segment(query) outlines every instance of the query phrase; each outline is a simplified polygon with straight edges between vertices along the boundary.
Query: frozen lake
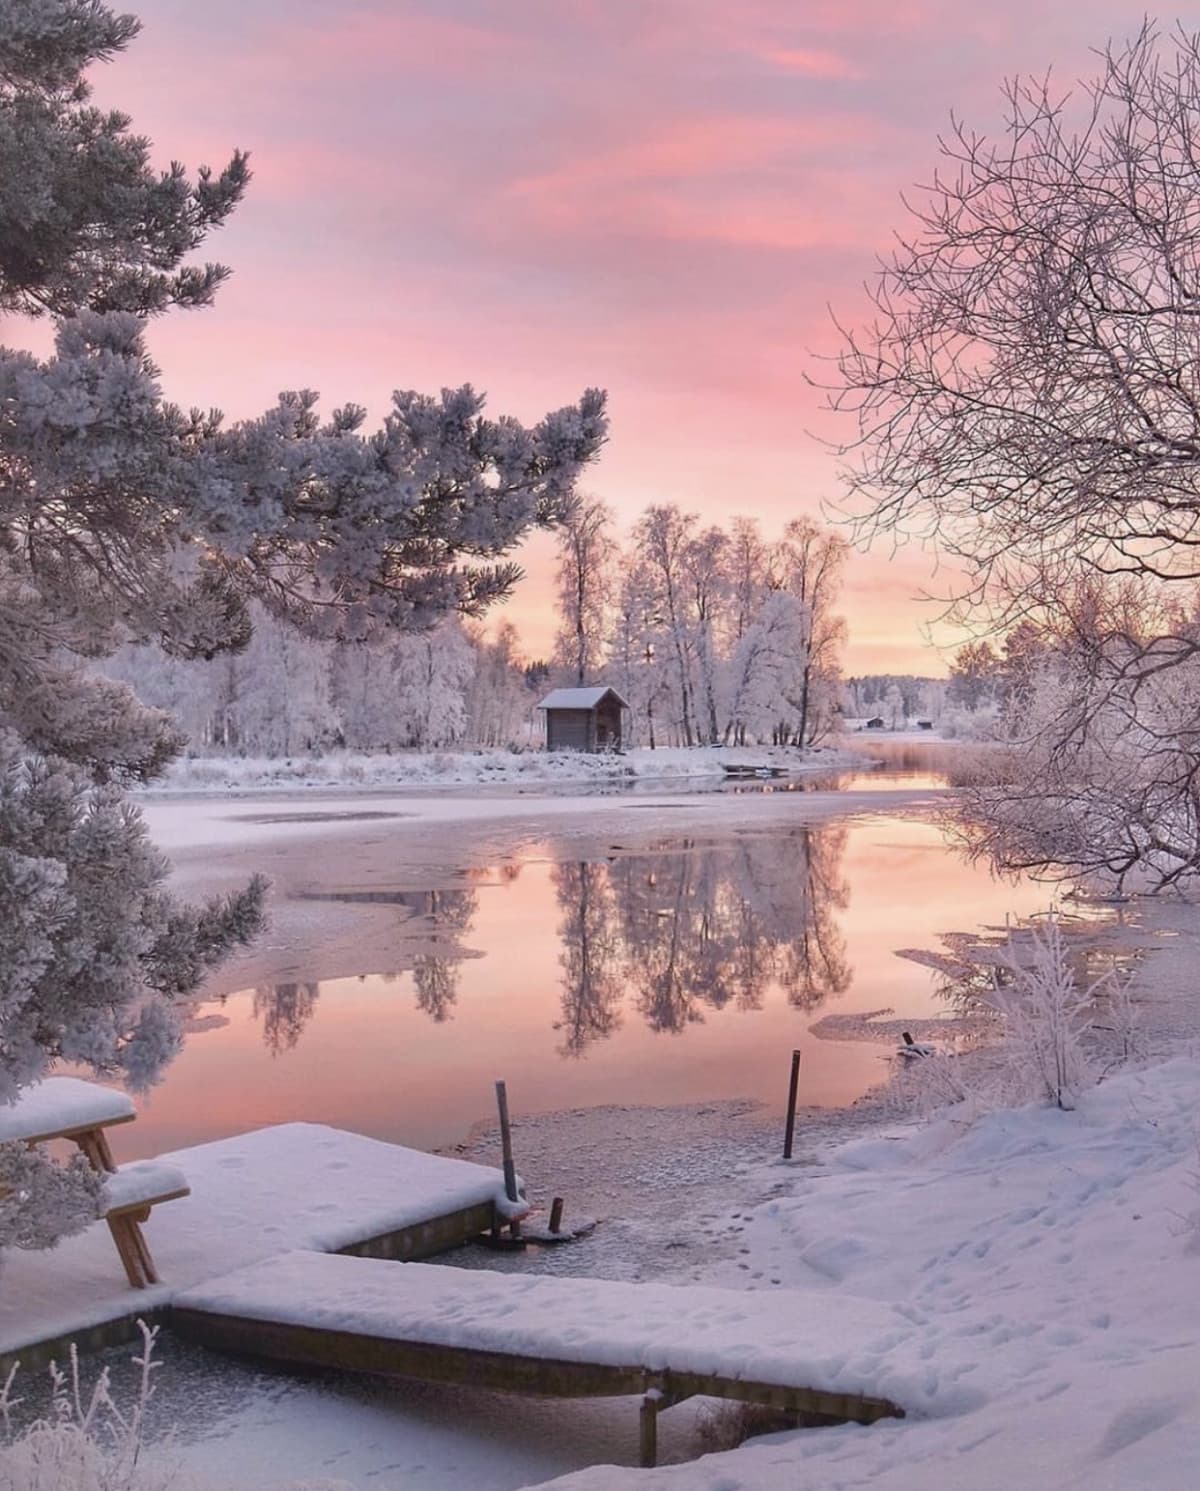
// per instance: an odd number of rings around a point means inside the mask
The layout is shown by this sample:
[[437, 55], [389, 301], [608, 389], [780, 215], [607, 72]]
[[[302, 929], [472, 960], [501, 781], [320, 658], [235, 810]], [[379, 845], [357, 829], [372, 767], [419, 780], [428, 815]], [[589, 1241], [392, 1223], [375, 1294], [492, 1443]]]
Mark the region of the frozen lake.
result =
[[517, 1114], [614, 1105], [669, 1105], [751, 1097], [782, 1109], [791, 1048], [804, 1051], [801, 1102], [828, 1107], [847, 1105], [880, 1080], [889, 1046], [818, 1039], [808, 1029], [821, 1015], [863, 1013], [887, 1007], [912, 1020], [941, 1013], [929, 971], [894, 956], [899, 947], [931, 946], [945, 930], [968, 930], [1046, 908], [1048, 887], [997, 881], [950, 848], [926, 811], [936, 778], [910, 769], [854, 780], [850, 790], [713, 796], [689, 794], [613, 803], [599, 824], [587, 799], [537, 805], [576, 811], [539, 819], [530, 799], [499, 804], [518, 811], [498, 821], [440, 826], [410, 817], [411, 803], [283, 801], [218, 805], [239, 842], [198, 854], [238, 877], [263, 864], [277, 880], [274, 925], [245, 967], [196, 1007], [185, 1049], [120, 1141], [125, 1159], [294, 1118], [325, 1122], [424, 1148], [453, 1144], [491, 1113], [493, 1079], [504, 1076]]

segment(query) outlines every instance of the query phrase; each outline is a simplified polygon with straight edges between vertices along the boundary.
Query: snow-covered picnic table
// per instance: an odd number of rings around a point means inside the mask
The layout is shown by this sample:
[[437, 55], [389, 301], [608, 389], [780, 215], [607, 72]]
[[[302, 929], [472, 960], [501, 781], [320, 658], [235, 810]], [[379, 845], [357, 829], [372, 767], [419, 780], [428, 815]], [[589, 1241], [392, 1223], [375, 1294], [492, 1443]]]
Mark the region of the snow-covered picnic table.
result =
[[14, 1104], [0, 1108], [0, 1142], [22, 1142], [30, 1146], [64, 1139], [75, 1143], [93, 1168], [109, 1177], [106, 1183], [103, 1214], [132, 1288], [143, 1288], [160, 1280], [140, 1225], [148, 1219], [152, 1206], [190, 1194], [187, 1180], [177, 1168], [146, 1160], [121, 1167], [116, 1166], [105, 1129], [136, 1119], [136, 1109], [127, 1094], [73, 1077], [53, 1077], [25, 1090]]

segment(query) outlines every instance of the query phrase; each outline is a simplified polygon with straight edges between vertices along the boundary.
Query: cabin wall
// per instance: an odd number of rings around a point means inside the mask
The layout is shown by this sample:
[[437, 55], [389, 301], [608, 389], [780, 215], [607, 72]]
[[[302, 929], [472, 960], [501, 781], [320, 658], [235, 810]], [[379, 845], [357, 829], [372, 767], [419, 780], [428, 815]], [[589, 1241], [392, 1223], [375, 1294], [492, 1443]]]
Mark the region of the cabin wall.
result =
[[592, 746], [591, 718], [593, 712], [588, 710], [551, 709], [546, 711], [547, 750], [567, 750], [588, 751]]
[[593, 748], [598, 750], [619, 749], [622, 744], [621, 716], [622, 712], [620, 705], [611, 700], [606, 700], [595, 709], [595, 728], [593, 738]]

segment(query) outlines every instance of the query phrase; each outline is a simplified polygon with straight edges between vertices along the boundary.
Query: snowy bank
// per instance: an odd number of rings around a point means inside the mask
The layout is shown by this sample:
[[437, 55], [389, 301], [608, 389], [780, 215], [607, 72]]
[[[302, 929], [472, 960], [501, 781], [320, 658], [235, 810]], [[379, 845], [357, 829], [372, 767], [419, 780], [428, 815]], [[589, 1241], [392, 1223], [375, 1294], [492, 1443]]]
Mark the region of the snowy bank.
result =
[[845, 771], [871, 764], [849, 749], [818, 747], [807, 750], [779, 747], [728, 748], [707, 747], [636, 749], [623, 753], [598, 753], [494, 750], [385, 753], [331, 752], [323, 755], [282, 758], [246, 757], [200, 757], [177, 760], [151, 790], [155, 793], [228, 793], [325, 789], [372, 789], [572, 783], [620, 784], [640, 781], [722, 778], [730, 767], [784, 774]]
[[931, 1383], [941, 1379], [943, 1349], [969, 1353], [978, 1364], [969, 1380], [982, 1401], [958, 1417], [807, 1431], [760, 1441], [692, 1464], [641, 1472], [596, 1467], [551, 1483], [561, 1491], [796, 1491], [803, 1486], [916, 1491], [942, 1485], [960, 1491], [1002, 1491], [1035, 1486], [1061, 1491], [1191, 1491], [1200, 1461], [1200, 1224], [1198, 1220], [1196, 1111], [1200, 1103], [1200, 1061], [1181, 1057], [1149, 1070], [1122, 1074], [1088, 1093], [1074, 1113], [1034, 1108], [992, 1113], [965, 1130], [945, 1120], [901, 1134], [849, 1144], [796, 1175], [786, 1194], [755, 1209], [746, 1236], [749, 1272], [725, 1264], [727, 1284], [755, 1276], [769, 1290], [823, 1291], [834, 1313], [844, 1294], [889, 1301], [940, 1328], [925, 1360]]

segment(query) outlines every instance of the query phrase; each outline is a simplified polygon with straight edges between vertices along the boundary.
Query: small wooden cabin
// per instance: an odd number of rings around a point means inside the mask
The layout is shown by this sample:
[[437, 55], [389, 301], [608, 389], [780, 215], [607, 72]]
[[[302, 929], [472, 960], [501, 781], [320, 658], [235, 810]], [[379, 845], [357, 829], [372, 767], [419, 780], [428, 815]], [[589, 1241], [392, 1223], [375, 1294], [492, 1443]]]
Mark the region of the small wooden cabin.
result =
[[621, 749], [623, 744], [623, 716], [629, 706], [615, 690], [606, 686], [554, 689], [537, 707], [545, 712], [547, 749], [592, 752]]
[[868, 719], [865, 724], [865, 728], [871, 730], [882, 730], [885, 726], [884, 718], [876, 716]]

